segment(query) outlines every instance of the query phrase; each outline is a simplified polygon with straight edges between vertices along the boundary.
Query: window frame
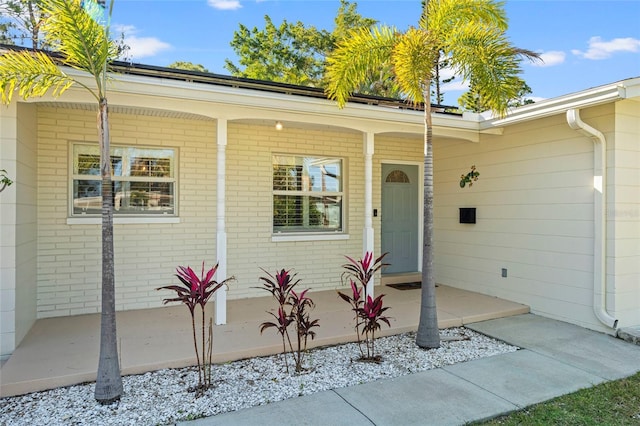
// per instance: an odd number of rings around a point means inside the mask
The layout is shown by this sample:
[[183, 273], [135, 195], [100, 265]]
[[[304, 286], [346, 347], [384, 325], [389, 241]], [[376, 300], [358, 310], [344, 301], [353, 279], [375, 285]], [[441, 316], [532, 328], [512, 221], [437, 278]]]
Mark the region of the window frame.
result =
[[[349, 238], [346, 227], [347, 219], [347, 204], [346, 177], [347, 161], [346, 157], [293, 153], [271, 152], [271, 219], [272, 241], [319, 240], [348, 239]], [[305, 197], [340, 197], [340, 220], [338, 229], [318, 229], [308, 228], [276, 229], [275, 219], [275, 200], [276, 196], [285, 196], [285, 195]], [[299, 190], [275, 189], [275, 167], [280, 164], [285, 165], [276, 161], [280, 157], [292, 159], [295, 164], [304, 164], [306, 160], [313, 159], [334, 162], [339, 164], [339, 191], [332, 190], [316, 191], [303, 189]], [[303, 177], [309, 178], [308, 172]]]
[[[116, 150], [121, 150], [125, 153], [121, 156], [130, 159], [136, 158], [135, 150], [164, 151], [170, 151], [169, 162], [169, 177], [137, 176], [120, 176], [112, 174], [112, 181], [130, 183], [134, 182], [155, 183], [168, 183], [172, 185], [173, 205], [173, 212], [163, 212], [151, 213], [147, 211], [139, 212], [125, 211], [121, 212], [114, 209], [114, 223], [173, 223], [179, 221], [178, 194], [179, 187], [178, 182], [179, 151], [177, 147], [173, 147], [142, 145], [136, 145], [112, 143], [110, 147], [112, 159]], [[67, 223], [99, 223], [101, 213], [78, 213], [74, 211], [75, 192], [73, 187], [77, 181], [88, 180], [101, 180], [100, 175], [75, 173], [76, 154], [82, 154], [82, 152], [76, 152], [76, 147], [84, 146], [89, 151], [95, 150], [99, 155], [99, 146], [90, 142], [78, 141], [73, 141], [69, 143], [68, 194], [68, 206]]]

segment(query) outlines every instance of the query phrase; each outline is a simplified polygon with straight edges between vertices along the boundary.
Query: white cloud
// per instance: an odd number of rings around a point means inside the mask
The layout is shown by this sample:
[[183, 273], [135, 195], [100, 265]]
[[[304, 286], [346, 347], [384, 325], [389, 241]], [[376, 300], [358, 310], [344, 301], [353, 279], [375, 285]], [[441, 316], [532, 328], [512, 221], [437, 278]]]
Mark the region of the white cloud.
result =
[[208, 0], [208, 5], [216, 9], [223, 10], [236, 10], [242, 7], [239, 0]]
[[441, 90], [446, 93], [450, 92], [461, 91], [465, 91], [469, 89], [469, 83], [458, 78], [451, 82], [446, 84], [442, 85]]
[[133, 25], [121, 25], [113, 24], [113, 35], [115, 38], [119, 38], [121, 34], [124, 34], [124, 42], [129, 48], [125, 55], [133, 60], [137, 60], [141, 58], [150, 57], [154, 56], [163, 51], [171, 49], [171, 45], [154, 37], [141, 37], [137, 36], [138, 31]]
[[443, 104], [448, 105], [456, 105], [457, 103], [456, 99], [462, 94], [458, 92], [464, 92], [469, 90], [469, 82], [462, 80], [459, 76], [455, 76], [454, 71], [450, 68], [446, 67], [439, 70], [439, 74], [440, 80], [443, 80], [455, 77], [452, 81], [441, 85], [440, 90], [444, 96], [444, 100]]
[[111, 25], [111, 31], [112, 35], [115, 34], [119, 36], [121, 34], [133, 33], [137, 32], [137, 30], [135, 26], [131, 25], [117, 24], [115, 23]]
[[154, 56], [160, 52], [171, 48], [171, 45], [153, 37], [143, 37], [131, 36], [129, 37], [125, 37], [124, 42], [130, 47], [128, 54], [133, 58], [141, 58]]
[[535, 61], [531, 62], [531, 66], [542, 67], [547, 67], [554, 66], [560, 64], [564, 62], [566, 57], [566, 53], [562, 51], [549, 51], [540, 54], [541, 61]]
[[464, 81], [458, 76], [456, 76], [453, 69], [448, 67], [444, 67], [439, 70], [439, 78], [441, 81], [455, 77], [451, 82], [443, 84], [441, 87], [442, 92], [455, 91], [463, 91], [468, 89], [468, 83]]
[[629, 37], [625, 38], [617, 38], [610, 41], [603, 41], [601, 37], [596, 36], [589, 39], [589, 49], [585, 52], [575, 49], [571, 51], [575, 55], [583, 57], [586, 59], [599, 60], [608, 58], [618, 52], [640, 52], [640, 40]]
[[453, 69], [452, 69], [449, 67], [444, 67], [439, 70], [439, 75], [441, 80], [447, 79], [454, 76], [455, 75]]

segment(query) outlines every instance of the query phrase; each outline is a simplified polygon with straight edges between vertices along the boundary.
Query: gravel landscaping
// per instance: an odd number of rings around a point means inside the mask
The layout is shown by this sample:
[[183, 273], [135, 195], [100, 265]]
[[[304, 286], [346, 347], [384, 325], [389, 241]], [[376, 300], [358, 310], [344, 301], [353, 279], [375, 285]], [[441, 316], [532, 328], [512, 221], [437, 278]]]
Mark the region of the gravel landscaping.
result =
[[61, 388], [0, 400], [0, 425], [159, 425], [172, 424], [177, 421], [205, 417], [332, 389], [356, 385], [381, 379], [387, 379], [475, 359], [514, 351], [518, 348], [463, 328], [441, 330], [443, 340], [440, 348], [435, 350], [421, 350], [415, 344], [415, 332], [376, 339], [376, 353], [382, 355], [383, 360], [380, 364], [356, 361], [360, 354], [357, 344], [348, 344], [316, 349], [309, 352], [306, 359], [308, 370], [300, 374], [286, 374], [282, 356], [254, 358], [213, 366], [214, 387], [200, 397], [186, 389], [197, 383], [196, 369], [167, 369], [123, 378], [124, 394], [119, 402], [105, 406], [98, 405], [93, 398], [93, 383]]

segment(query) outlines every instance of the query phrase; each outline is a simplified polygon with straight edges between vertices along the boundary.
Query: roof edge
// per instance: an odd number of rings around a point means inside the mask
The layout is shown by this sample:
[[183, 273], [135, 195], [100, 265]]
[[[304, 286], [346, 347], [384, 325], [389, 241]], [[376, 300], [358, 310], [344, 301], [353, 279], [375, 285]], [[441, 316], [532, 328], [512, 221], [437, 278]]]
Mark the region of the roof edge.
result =
[[[254, 90], [323, 99], [329, 99], [322, 87], [303, 86], [280, 82], [246, 78], [213, 73], [151, 65], [117, 60], [109, 63], [109, 71], [113, 73], [188, 82]], [[406, 100], [365, 94], [354, 93], [349, 97], [348, 102], [352, 103], [416, 111], [424, 111], [424, 104], [411, 102]], [[64, 61], [64, 56], [58, 52], [30, 48], [22, 46], [0, 44], [0, 55], [3, 51], [16, 50], [23, 50], [44, 52], [61, 66], [68, 66]], [[445, 105], [431, 104], [432, 112], [448, 115], [461, 116], [456, 107]]]
[[486, 129], [505, 126], [559, 114], [563, 114], [569, 109], [590, 107], [613, 102], [623, 99], [638, 97], [640, 96], [640, 77], [634, 77], [609, 84], [588, 89], [583, 91], [577, 92], [519, 107], [514, 110], [503, 118], [488, 116], [489, 117], [481, 116], [480, 129]]

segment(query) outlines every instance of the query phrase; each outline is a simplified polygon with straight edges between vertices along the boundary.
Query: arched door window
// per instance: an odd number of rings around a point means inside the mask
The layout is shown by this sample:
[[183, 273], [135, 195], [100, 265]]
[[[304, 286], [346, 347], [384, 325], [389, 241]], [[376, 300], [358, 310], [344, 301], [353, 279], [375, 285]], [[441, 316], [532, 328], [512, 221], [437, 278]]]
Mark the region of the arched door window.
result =
[[391, 171], [387, 176], [385, 180], [385, 182], [390, 183], [410, 183], [410, 179], [404, 171], [395, 169], [397, 170], [395, 170]]

